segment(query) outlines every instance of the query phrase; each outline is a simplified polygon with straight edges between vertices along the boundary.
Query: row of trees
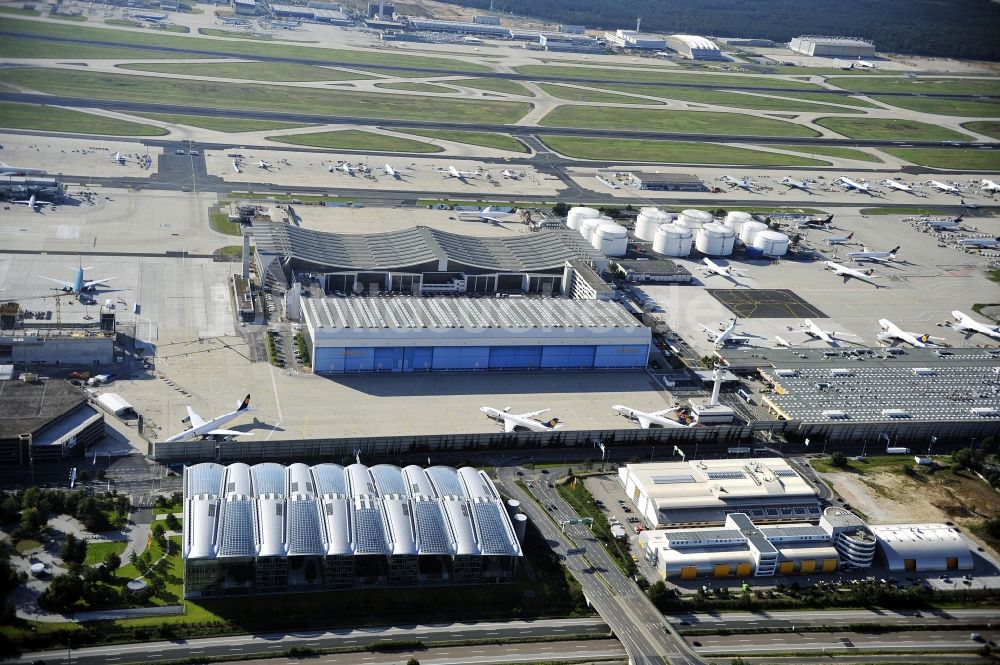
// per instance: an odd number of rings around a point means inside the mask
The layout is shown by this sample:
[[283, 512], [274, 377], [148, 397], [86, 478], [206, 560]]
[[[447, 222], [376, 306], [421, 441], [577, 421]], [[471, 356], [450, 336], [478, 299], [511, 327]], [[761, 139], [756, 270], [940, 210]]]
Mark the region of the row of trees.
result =
[[767, 38], [781, 43], [803, 34], [859, 36], [873, 40], [880, 51], [990, 60], [1000, 60], [1000, 5], [986, 0], [884, 0], [880, 2], [865, 0], [842, 0], [836, 3], [804, 2], [797, 0], [761, 0], [751, 3], [736, 3], [719, 0], [688, 2], [681, 0], [633, 0], [625, 10], [622, 5], [595, 0], [443, 0], [451, 4], [482, 9], [492, 6], [499, 11], [545, 19], [555, 22], [605, 28], [635, 28], [636, 16], [642, 16], [642, 29], [655, 32]]
[[127, 518], [129, 507], [129, 497], [113, 493], [86, 494], [83, 490], [72, 492], [56, 490], [46, 490], [33, 487], [6, 494], [0, 501], [0, 524], [15, 525], [13, 536], [17, 539], [27, 535], [39, 534], [51, 517], [61, 514], [71, 515], [77, 519], [91, 532], [99, 532], [121, 527]]

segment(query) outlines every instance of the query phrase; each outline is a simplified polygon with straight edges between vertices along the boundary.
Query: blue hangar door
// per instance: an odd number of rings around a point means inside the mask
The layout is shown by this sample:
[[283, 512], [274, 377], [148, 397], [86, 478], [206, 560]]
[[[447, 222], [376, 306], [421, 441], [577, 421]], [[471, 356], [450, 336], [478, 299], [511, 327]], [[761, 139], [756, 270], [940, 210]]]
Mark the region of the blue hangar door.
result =
[[523, 369], [538, 368], [542, 366], [542, 346], [502, 346], [500, 347], [491, 347], [489, 353], [489, 369]]

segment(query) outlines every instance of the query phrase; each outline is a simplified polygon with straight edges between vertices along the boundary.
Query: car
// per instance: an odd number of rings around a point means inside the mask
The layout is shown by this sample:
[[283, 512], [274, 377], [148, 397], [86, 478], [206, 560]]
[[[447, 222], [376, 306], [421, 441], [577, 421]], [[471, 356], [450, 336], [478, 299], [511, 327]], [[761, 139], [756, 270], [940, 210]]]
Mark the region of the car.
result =
[[984, 638], [978, 633], [971, 633], [970, 636], [970, 640], [972, 640], [978, 642], [983, 642]]
[[547, 474], [550, 472], [546, 469], [542, 469], [541, 472], [543, 474]]
[[198, 156], [200, 155], [200, 151], [196, 149], [192, 150], [191, 150], [189, 154], [193, 156]]
[[523, 476], [524, 474], [524, 472], [522, 471], [517, 471], [516, 474], [518, 476]]
[[185, 149], [176, 149], [175, 152], [175, 154], [179, 155], [183, 155], [187, 154]]
[[622, 506], [622, 510], [626, 513], [630, 513], [633, 511], [627, 506]]

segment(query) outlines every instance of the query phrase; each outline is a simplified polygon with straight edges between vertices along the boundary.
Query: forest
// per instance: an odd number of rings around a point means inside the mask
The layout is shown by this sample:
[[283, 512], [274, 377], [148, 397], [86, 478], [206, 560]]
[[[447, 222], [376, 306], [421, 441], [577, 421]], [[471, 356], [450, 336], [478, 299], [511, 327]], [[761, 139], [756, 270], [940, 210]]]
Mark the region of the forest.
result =
[[[1000, 61], [1000, 3], [989, 0], [842, 0], [836, 2], [822, 2], [818, 0], [758, 0], [754, 2], [736, 2], [729, 0], [633, 0], [627, 4], [604, 0], [492, 0], [493, 8], [498, 11], [560, 23], [607, 29], [635, 28], [637, 16], [642, 16], [642, 31], [672, 34], [683, 33], [722, 37], [757, 37], [786, 43], [793, 37], [806, 34], [864, 37], [873, 41], [879, 52]], [[442, 0], [451, 4], [483, 9], [490, 7], [491, 0]]]

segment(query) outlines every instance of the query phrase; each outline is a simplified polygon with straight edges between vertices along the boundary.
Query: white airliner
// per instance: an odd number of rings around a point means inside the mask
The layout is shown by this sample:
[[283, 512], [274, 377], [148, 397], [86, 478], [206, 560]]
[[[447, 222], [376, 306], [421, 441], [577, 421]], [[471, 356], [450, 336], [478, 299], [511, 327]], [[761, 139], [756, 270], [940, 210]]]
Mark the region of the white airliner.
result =
[[890, 250], [886, 251], [879, 251], [871, 250], [864, 245], [862, 251], [848, 253], [848, 257], [856, 262], [865, 261], [869, 261], [886, 263], [894, 261], [896, 255], [901, 246], [897, 246]]
[[44, 276], [42, 278], [56, 283], [60, 285], [64, 291], [71, 292], [79, 296], [84, 292], [93, 290], [98, 286], [117, 278], [118, 277], [107, 278], [96, 280], [84, 280], [84, 272], [93, 268], [91, 267], [83, 267], [82, 265], [76, 268], [71, 268], [77, 272], [72, 282]]
[[622, 405], [613, 405], [612, 409], [628, 419], [637, 421], [642, 429], [648, 429], [654, 425], [666, 428], [684, 428], [692, 426], [695, 423], [685, 424], [666, 417], [666, 414], [677, 412], [681, 407], [670, 408], [653, 412], [645, 412]]
[[964, 221], [962, 216], [957, 217], [943, 218], [927, 218], [915, 220], [914, 223], [918, 225], [930, 226], [936, 229], [953, 228], [958, 227]]
[[875, 274], [874, 268], [864, 271], [853, 269], [833, 261], [825, 261], [826, 268], [834, 271], [835, 275], [844, 276], [844, 283], [853, 278], [870, 283], [877, 288], [881, 286], [870, 281], [881, 277]]
[[119, 163], [122, 163], [126, 161], [125, 157], [120, 151], [116, 151], [111, 157], [112, 161]]
[[248, 436], [253, 434], [236, 430], [218, 429], [243, 413], [249, 412], [250, 395], [248, 394], [237, 407], [234, 411], [219, 416], [207, 422], [192, 410], [191, 406], [187, 406], [188, 417], [181, 421], [191, 425], [188, 429], [165, 440], [167, 442], [187, 441], [199, 437], [203, 439], [218, 437]]
[[760, 191], [761, 187], [755, 183], [751, 182], [747, 176], [745, 176], [741, 179], [737, 179], [729, 175], [723, 175], [718, 178], [718, 180], [723, 181], [731, 187], [740, 188], [752, 193]]
[[52, 204], [49, 202], [39, 200], [35, 194], [33, 194], [26, 200], [16, 200], [10, 201], [11, 203], [27, 205], [30, 210], [36, 212], [40, 211], [43, 206]]
[[809, 184], [815, 181], [813, 181], [808, 179], [798, 180], [792, 178], [789, 176], [781, 179], [778, 183], [785, 185], [790, 188], [797, 189], [812, 194], [813, 192]]
[[553, 418], [546, 422], [535, 420], [534, 417], [549, 411], [551, 409], [547, 409], [521, 414], [513, 414], [509, 413], [511, 406], [502, 410], [490, 407], [481, 407], [480, 411], [492, 419], [503, 423], [505, 432], [512, 432], [519, 427], [537, 432], [551, 431], [562, 427], [558, 418]]
[[465, 171], [461, 171], [452, 166], [450, 164], [445, 172], [445, 177], [452, 177], [456, 178], [460, 180], [464, 180], [467, 178], [474, 177], [479, 174], [475, 172]]
[[1000, 191], [1000, 184], [992, 180], [988, 179], [982, 179], [979, 185], [979, 189], [982, 191], [986, 191], [994, 193]]
[[514, 172], [507, 169], [502, 169], [502, 177], [509, 179], [518, 180], [525, 176], [523, 173]]
[[233, 160], [232, 162], [232, 166], [235, 172], [238, 173], [242, 173], [242, 171], [237, 160]]
[[854, 233], [852, 232], [846, 236], [828, 237], [824, 239], [824, 242], [830, 245], [842, 245], [850, 243], [853, 237]]
[[823, 330], [816, 323], [809, 319], [805, 319], [802, 324], [805, 334], [824, 342], [832, 346], [838, 346], [841, 340], [835, 339], [836, 336], [847, 337], [855, 337], [857, 336], [849, 333]]
[[959, 332], [966, 332], [966, 340], [976, 333], [980, 333], [1000, 340], [1000, 326], [991, 326], [978, 321], [960, 311], [956, 310], [951, 312], [957, 321], [950, 326], [955, 330]]
[[938, 346], [929, 340], [940, 340], [943, 338], [937, 337], [933, 337], [925, 333], [915, 333], [902, 330], [897, 325], [886, 319], [880, 319], [879, 324], [883, 331], [876, 336], [879, 341], [888, 341], [895, 340], [907, 343], [917, 348], [930, 347]]
[[960, 187], [956, 185], [948, 183], [944, 183], [936, 180], [929, 180], [923, 184], [935, 188], [942, 192], [957, 195], [961, 194], [962, 192]]
[[891, 179], [887, 179], [880, 181], [881, 185], [900, 191], [916, 194], [918, 193], [912, 186], [899, 180]]
[[703, 324], [699, 324], [710, 336], [710, 340], [714, 343], [716, 347], [723, 347], [729, 344], [745, 344], [750, 341], [750, 337], [744, 336], [734, 335], [734, 331], [737, 325], [738, 321], [735, 316], [727, 327], [721, 331], [709, 327]]
[[264, 169], [266, 170], [271, 168], [272, 165], [268, 162], [263, 160], [261, 160], [256, 164], [257, 168]]
[[838, 185], [846, 189], [871, 195], [875, 195], [874, 194], [867, 182], [857, 182], [847, 177], [839, 177], [833, 181], [833, 184]]
[[488, 206], [477, 212], [459, 212], [458, 217], [459, 221], [479, 221], [488, 222], [496, 226], [501, 226], [510, 219], [500, 219], [493, 211], [492, 207]]
[[389, 164], [386, 164], [382, 167], [385, 174], [397, 179], [402, 178], [399, 172]]
[[738, 276], [746, 276], [739, 273], [745, 273], [743, 269], [736, 268], [731, 265], [722, 266], [716, 263], [710, 258], [704, 257], [702, 261], [706, 268], [702, 269], [705, 276], [715, 274], [733, 280]]
[[960, 244], [967, 247], [982, 248], [992, 248], [1000, 245], [1000, 237], [995, 238], [968, 238], [957, 241]]
[[833, 222], [834, 214], [831, 214], [825, 218], [815, 219], [817, 218], [797, 219], [795, 222], [797, 228], [816, 228], [827, 229]]

